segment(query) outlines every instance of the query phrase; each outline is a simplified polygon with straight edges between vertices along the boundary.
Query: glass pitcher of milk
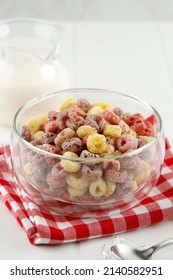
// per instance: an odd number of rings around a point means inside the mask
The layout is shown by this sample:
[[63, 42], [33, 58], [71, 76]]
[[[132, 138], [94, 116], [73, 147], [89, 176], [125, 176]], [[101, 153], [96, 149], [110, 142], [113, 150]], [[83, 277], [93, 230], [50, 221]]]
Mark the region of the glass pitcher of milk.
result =
[[45, 94], [64, 89], [69, 87], [69, 82], [67, 72], [59, 57], [59, 50], [61, 41], [62, 33], [58, 25], [55, 23], [48, 21], [36, 19], [10, 19], [12, 20], [1, 21], [0, 24], [0, 123], [11, 125], [14, 115], [19, 107], [26, 103], [29, 99]]

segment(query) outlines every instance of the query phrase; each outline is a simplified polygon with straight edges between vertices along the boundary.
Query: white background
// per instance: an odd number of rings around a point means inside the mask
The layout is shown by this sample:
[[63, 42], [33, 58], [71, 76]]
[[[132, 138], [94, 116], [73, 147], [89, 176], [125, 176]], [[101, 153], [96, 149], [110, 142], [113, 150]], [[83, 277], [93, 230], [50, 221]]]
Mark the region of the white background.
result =
[[[93, 87], [111, 89], [136, 95], [152, 105], [159, 111], [163, 119], [166, 134], [173, 146], [173, 22], [173, 1], [149, 0], [118, 1], [108, 0], [67, 0], [63, 1], [51, 0], [24, 1], [20, 0], [6, 1], [0, 0], [0, 19], [5, 19], [11, 17], [36, 17], [50, 19], [57, 21], [64, 31], [63, 41], [61, 49], [61, 56], [69, 74], [71, 87]], [[30, 245], [23, 231], [1, 201], [0, 204], [0, 259], [89, 259], [102, 259], [100, 247], [104, 244], [111, 244], [114, 236], [55, 246], [37, 246]], [[173, 225], [172, 221], [167, 221], [150, 227], [136, 230], [122, 234], [127, 237], [137, 246], [146, 244], [150, 245], [165, 238], [172, 237]], [[0, 124], [0, 141], [9, 140], [10, 128]], [[161, 256], [155, 256], [159, 258], [173, 259], [172, 250], [164, 250]]]

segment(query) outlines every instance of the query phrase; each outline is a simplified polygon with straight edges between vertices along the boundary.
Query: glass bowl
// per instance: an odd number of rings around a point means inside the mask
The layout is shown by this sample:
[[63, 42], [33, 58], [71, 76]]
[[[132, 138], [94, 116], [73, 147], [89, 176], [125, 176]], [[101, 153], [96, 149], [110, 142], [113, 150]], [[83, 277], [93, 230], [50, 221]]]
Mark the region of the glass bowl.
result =
[[[161, 117], [155, 109], [141, 100], [133, 96], [113, 91], [98, 89], [70, 89], [49, 94], [33, 99], [18, 110], [14, 118], [12, 129], [10, 145], [13, 169], [20, 186], [34, 202], [45, 209], [53, 211], [57, 214], [76, 217], [96, 217], [111, 214], [117, 214], [134, 206], [141, 201], [156, 184], [160, 175], [165, 152], [164, 135]], [[120, 120], [126, 120], [129, 115], [139, 114], [148, 122], [152, 125], [154, 135], [152, 137], [140, 135], [138, 130], [136, 134], [132, 129], [133, 125], [129, 123], [128, 129], [121, 124], [121, 135], [131, 135], [137, 139], [137, 149], [130, 148], [123, 152], [117, 148], [117, 141], [121, 136], [116, 136], [115, 145], [112, 152], [104, 152], [104, 143], [99, 143], [100, 139], [95, 138], [94, 134], [82, 138], [83, 145], [87, 145], [84, 139], [90, 139], [90, 145], [103, 150], [99, 156], [90, 157], [86, 156], [81, 156], [82, 150], [80, 145], [74, 144], [68, 149], [66, 145], [66, 153], [59, 152], [55, 151], [56, 146], [51, 150], [43, 147], [42, 139], [45, 126], [51, 119], [47, 120], [48, 112], [59, 111], [59, 106], [65, 103], [68, 108], [69, 100], [74, 101], [82, 98], [90, 102], [90, 104], [97, 104], [102, 108], [90, 112], [90, 114], [101, 114], [105, 109], [112, 110], [106, 106], [114, 108], [119, 119], [116, 128], [119, 124]], [[36, 118], [44, 119], [42, 124], [42, 128], [36, 129], [41, 131], [42, 138], [33, 138], [30, 142], [23, 136], [21, 131], [30, 119], [30, 125], [34, 130], [38, 123], [32, 122]], [[109, 133], [104, 136], [109, 146], [113, 146], [112, 142], [112, 137]], [[68, 119], [65, 116], [65, 119], [61, 118], [67, 128]], [[72, 156], [68, 151], [73, 152], [75, 147], [77, 156]], [[76, 127], [77, 123], [77, 118], [74, 122], [68, 125]], [[56, 124], [58, 118], [54, 116], [53, 120]], [[96, 136], [104, 135], [99, 131]], [[121, 140], [121, 144], [124, 146], [125, 140]], [[106, 120], [105, 125], [111, 124]], [[60, 132], [55, 131], [56, 137]], [[113, 131], [108, 129], [111, 135]], [[60, 143], [62, 149], [61, 145], [65, 138]]]

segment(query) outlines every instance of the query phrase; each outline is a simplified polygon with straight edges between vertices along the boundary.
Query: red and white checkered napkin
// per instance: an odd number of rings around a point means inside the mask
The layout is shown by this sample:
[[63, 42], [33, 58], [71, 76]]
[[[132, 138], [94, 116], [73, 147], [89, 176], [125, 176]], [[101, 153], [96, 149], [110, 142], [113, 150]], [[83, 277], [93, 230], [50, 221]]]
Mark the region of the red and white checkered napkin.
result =
[[65, 242], [72, 242], [97, 237], [113, 234], [151, 225], [159, 222], [173, 218], [173, 155], [170, 146], [166, 141], [166, 154], [161, 176], [156, 187], [154, 187], [148, 196], [138, 205], [120, 214], [98, 218], [76, 218], [59, 216], [43, 210], [39, 208], [39, 206], [32, 202], [25, 192], [18, 185], [14, 184], [13, 180], [9, 174], [8, 169], [8, 159], [10, 155], [9, 149], [4, 149], [4, 147], [0, 147], [0, 197], [19, 223], [26, 233], [30, 242], [33, 244], [57, 244]]

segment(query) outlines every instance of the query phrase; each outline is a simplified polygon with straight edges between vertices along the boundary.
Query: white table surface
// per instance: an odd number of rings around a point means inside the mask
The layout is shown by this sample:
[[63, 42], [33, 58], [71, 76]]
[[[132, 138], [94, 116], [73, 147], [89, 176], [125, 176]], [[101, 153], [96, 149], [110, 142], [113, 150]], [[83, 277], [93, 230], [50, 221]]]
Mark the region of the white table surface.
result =
[[[128, 22], [118, 21], [111, 22], [103, 21], [78, 22], [59, 22], [64, 30], [64, 39], [61, 50], [61, 55], [68, 70], [70, 78], [71, 87], [91, 87], [109, 89], [136, 95], [152, 105], [159, 111], [163, 119], [165, 130], [165, 134], [169, 139], [170, 143], [173, 145], [173, 53], [173, 22], [131, 21]], [[54, 246], [35, 246], [30, 244], [25, 234], [9, 211], [0, 201], [0, 260], [17, 259], [40, 259], [93, 260], [102, 260], [101, 249], [102, 244], [112, 244], [113, 236]], [[123, 236], [128, 237], [132, 242], [138, 246], [146, 244], [149, 245], [166, 238], [173, 236], [173, 220], [160, 223], [156, 225], [123, 233]], [[9, 141], [10, 137], [10, 128], [0, 124], [0, 141]], [[169, 259], [173, 260], [173, 255], [172, 251], [164, 250], [162, 256], [156, 254], [155, 259]]]

